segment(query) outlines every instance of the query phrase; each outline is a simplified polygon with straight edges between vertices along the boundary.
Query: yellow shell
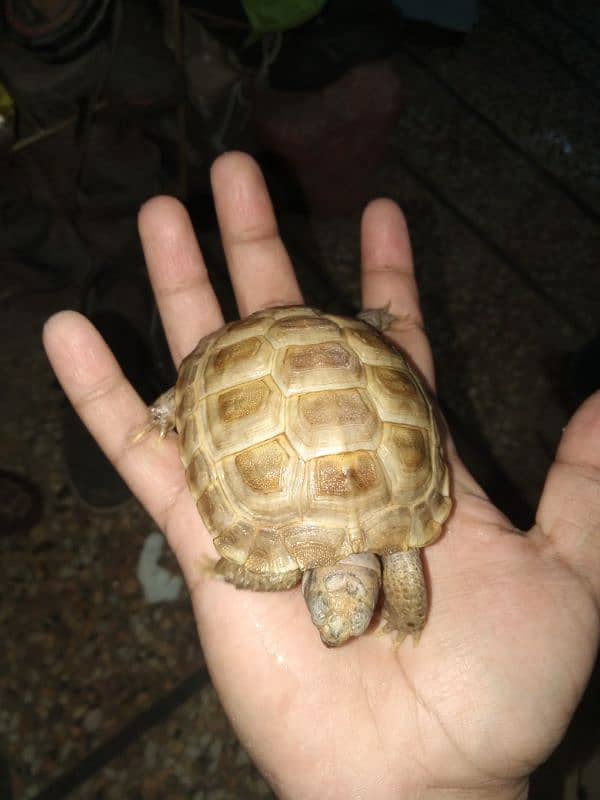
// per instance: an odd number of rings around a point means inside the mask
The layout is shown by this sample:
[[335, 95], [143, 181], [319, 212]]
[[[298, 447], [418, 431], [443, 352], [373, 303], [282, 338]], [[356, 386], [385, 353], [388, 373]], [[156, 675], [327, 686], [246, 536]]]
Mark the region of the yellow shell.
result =
[[188, 483], [202, 517], [221, 556], [256, 573], [274, 574], [332, 564], [352, 553], [371, 552], [380, 555], [429, 544], [437, 538], [450, 510], [448, 473], [441, 453], [438, 429], [427, 394], [403, 356], [363, 321], [326, 314], [306, 306], [262, 310], [203, 338], [182, 364], [175, 389], [176, 423]]

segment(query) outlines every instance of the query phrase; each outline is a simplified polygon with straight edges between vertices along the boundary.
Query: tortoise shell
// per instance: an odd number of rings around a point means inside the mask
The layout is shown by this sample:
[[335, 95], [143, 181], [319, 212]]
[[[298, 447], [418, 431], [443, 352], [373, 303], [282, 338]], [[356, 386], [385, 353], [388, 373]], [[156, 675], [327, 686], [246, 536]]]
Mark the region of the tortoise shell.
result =
[[274, 574], [332, 564], [352, 553], [370, 552], [381, 555], [431, 544], [439, 535], [450, 510], [448, 473], [442, 457], [438, 430], [427, 394], [405, 358], [365, 321], [327, 314], [305, 306], [261, 310], [202, 339], [181, 365], [175, 389], [176, 426], [189, 487], [220, 556], [257, 573]]

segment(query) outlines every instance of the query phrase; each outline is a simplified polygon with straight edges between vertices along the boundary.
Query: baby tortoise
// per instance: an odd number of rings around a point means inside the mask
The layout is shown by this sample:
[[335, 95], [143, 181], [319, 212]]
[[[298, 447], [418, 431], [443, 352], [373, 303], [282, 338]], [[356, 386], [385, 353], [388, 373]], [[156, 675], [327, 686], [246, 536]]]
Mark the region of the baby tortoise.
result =
[[264, 309], [204, 337], [181, 364], [176, 384], [151, 407], [151, 419], [142, 433], [156, 427], [163, 436], [175, 428], [190, 490], [220, 557], [210, 572], [240, 588], [262, 591], [291, 589], [302, 580], [302, 590], [313, 621], [326, 645], [336, 646], [368, 629], [382, 584], [384, 629], [395, 633], [401, 641], [409, 632], [417, 639], [427, 617], [427, 596], [419, 550], [437, 539], [450, 512], [449, 480], [433, 410], [425, 390], [406, 360], [380, 333], [393, 318], [383, 310], [364, 312], [356, 319], [324, 313], [314, 308], [297, 306]]

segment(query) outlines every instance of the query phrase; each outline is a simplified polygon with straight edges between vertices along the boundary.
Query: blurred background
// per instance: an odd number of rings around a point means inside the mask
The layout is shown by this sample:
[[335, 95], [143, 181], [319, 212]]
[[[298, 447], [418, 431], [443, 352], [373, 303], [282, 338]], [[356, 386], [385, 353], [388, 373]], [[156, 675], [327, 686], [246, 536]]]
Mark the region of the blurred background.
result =
[[[135, 221], [140, 204], [157, 193], [175, 194], [188, 206], [227, 318], [236, 317], [209, 190], [208, 169], [218, 153], [237, 147], [254, 154], [265, 172], [283, 236], [294, 260], [307, 301], [339, 313], [359, 310], [359, 219], [366, 201], [381, 194], [395, 199], [408, 215], [424, 312], [438, 371], [440, 400], [463, 458], [495, 501], [522, 528], [528, 527], [562, 428], [576, 406], [600, 384], [600, 150], [600, 6], [593, 0], [447, 0], [207, 0], [3, 0], [0, 4], [0, 305], [0, 560], [3, 576], [0, 660], [0, 798], [221, 800], [272, 797], [225, 718], [206, 672], [181, 576], [160, 535], [73, 416], [45, 360], [39, 335], [49, 314], [67, 306], [85, 312], [103, 332], [134, 384], [148, 401], [173, 382], [173, 374], [145, 274]], [[594, 677], [564, 744], [534, 778], [532, 797], [563, 800], [600, 799], [598, 680]]]

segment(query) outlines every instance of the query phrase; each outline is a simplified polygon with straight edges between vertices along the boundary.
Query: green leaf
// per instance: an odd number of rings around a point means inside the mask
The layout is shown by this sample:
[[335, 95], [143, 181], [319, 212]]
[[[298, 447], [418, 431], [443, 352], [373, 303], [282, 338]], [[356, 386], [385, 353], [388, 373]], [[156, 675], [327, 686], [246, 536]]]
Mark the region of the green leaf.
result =
[[283, 31], [300, 25], [319, 13], [325, 5], [326, 0], [242, 0], [242, 4], [254, 31], [260, 33]]

